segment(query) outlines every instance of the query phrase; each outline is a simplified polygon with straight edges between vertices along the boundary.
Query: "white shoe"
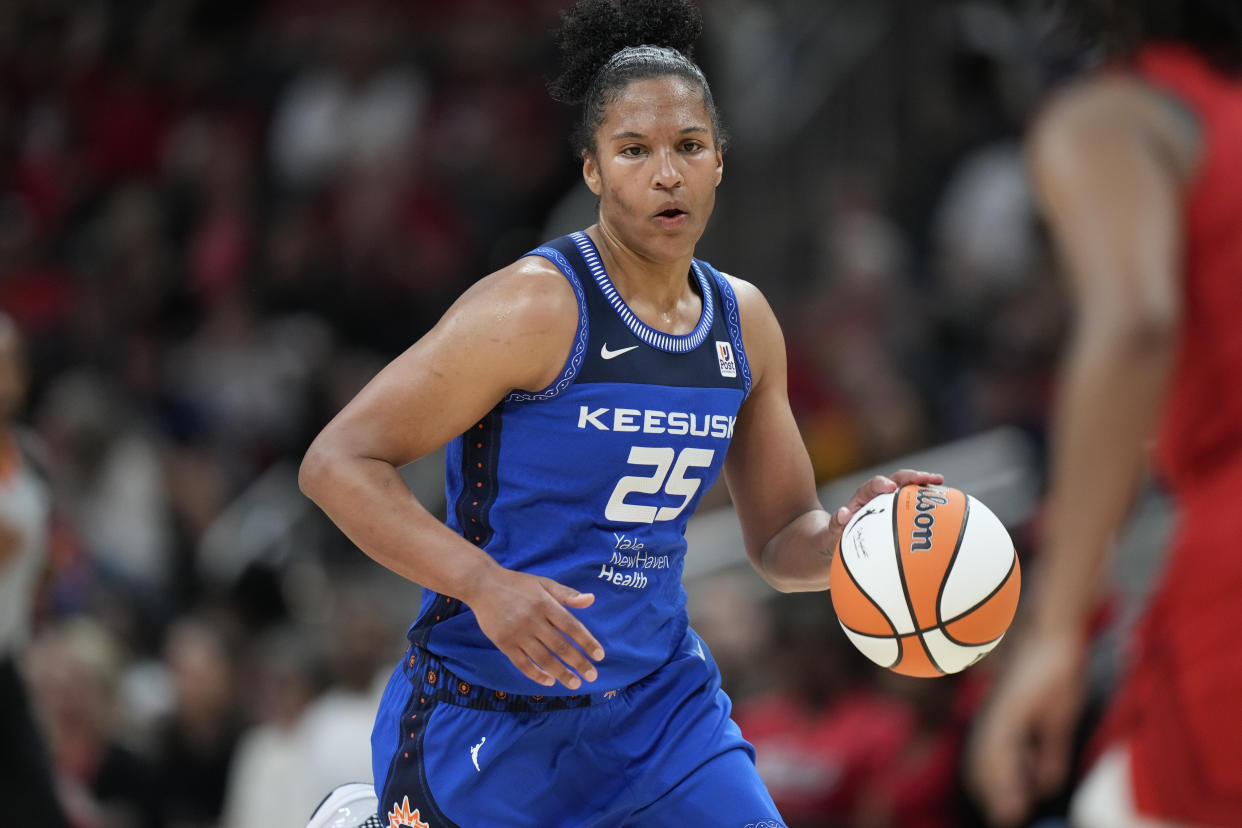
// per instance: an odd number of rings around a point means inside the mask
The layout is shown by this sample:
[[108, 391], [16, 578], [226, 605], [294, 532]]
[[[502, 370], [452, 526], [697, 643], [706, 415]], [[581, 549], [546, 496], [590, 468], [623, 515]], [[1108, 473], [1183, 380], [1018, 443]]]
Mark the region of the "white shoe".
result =
[[378, 800], [371, 783], [355, 783], [342, 784], [328, 794], [315, 811], [307, 824], [306, 828], [383, 828], [378, 816]]

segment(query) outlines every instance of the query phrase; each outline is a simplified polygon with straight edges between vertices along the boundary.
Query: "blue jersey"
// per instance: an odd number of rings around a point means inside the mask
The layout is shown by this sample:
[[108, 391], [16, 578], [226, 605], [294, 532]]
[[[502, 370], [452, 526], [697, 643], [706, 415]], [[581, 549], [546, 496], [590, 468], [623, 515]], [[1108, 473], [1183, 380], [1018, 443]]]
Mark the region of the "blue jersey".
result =
[[[706, 262], [694, 259], [691, 270], [702, 299], [702, 314], [692, 333], [671, 336], [640, 322], [613, 286], [588, 235], [579, 231], [531, 251], [554, 262], [576, 293], [579, 316], [576, 338], [560, 378], [541, 392], [513, 392], [448, 448], [446, 466], [447, 524], [510, 569], [545, 576], [596, 597], [592, 607], [573, 611], [606, 649], [594, 688], [621, 688], [649, 675], [673, 656], [687, 629], [682, 571], [686, 549], [685, 528], [698, 503], [719, 474], [750, 379], [735, 294], [726, 279]], [[572, 694], [562, 684], [550, 689], [528, 679], [482, 634], [472, 611], [460, 601], [426, 590], [409, 640], [437, 655], [448, 670], [467, 681], [512, 694]]]

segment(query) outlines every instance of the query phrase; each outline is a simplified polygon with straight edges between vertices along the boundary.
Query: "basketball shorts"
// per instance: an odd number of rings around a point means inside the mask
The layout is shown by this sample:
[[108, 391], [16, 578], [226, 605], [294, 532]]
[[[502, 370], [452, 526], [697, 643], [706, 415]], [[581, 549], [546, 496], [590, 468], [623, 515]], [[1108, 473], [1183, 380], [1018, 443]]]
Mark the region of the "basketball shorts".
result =
[[1192, 490], [1178, 496], [1179, 521], [1159, 583], [1135, 629], [1129, 670], [1115, 693], [1092, 748], [1097, 751], [1124, 744], [1129, 752], [1131, 781], [1138, 813], [1176, 823], [1233, 828], [1242, 825], [1242, 752], [1239, 748], [1242, 720], [1239, 690], [1242, 686], [1242, 658], [1235, 632], [1240, 617], [1238, 596], [1242, 589], [1242, 560], [1235, 541], [1242, 529], [1242, 511], [1220, 507], [1235, 498], [1242, 476], [1232, 468], [1216, 477], [1207, 477]]
[[654, 674], [627, 687], [568, 696], [520, 696], [471, 685], [446, 672], [437, 657], [413, 646], [391, 677], [383, 695], [372, 736], [374, 774], [381, 823], [392, 828], [473, 828], [480, 826], [604, 828], [713, 826], [719, 828], [785, 828], [756, 770], [753, 749], [730, 718], [731, 703], [721, 688], [719, 671], [705, 644], [689, 629], [674, 656]]

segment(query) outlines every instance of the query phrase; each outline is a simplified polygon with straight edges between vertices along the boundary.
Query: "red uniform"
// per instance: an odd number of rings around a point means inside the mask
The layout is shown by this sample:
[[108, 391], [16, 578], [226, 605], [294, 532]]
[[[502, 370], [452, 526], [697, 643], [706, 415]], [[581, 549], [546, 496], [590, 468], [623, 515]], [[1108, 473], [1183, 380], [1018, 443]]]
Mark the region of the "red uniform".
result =
[[823, 709], [811, 710], [789, 693], [778, 692], [739, 704], [733, 714], [745, 738], [755, 746], [758, 769], [785, 820], [791, 825], [844, 824], [853, 819], [867, 790], [895, 763], [915, 724], [910, 709], [867, 688], [845, 692]]
[[1222, 74], [1188, 48], [1169, 44], [1147, 47], [1139, 55], [1135, 69], [1152, 84], [1169, 92], [1195, 113], [1203, 138], [1203, 160], [1183, 194], [1184, 240], [1182, 327], [1171, 385], [1159, 429], [1158, 465], [1178, 505], [1179, 517], [1165, 571], [1136, 633], [1133, 669], [1121, 688], [1101, 734], [1105, 742], [1122, 741], [1131, 747], [1134, 794], [1139, 811], [1147, 815], [1216, 826], [1242, 826], [1242, 505], [1235, 499], [1242, 494], [1242, 79]]

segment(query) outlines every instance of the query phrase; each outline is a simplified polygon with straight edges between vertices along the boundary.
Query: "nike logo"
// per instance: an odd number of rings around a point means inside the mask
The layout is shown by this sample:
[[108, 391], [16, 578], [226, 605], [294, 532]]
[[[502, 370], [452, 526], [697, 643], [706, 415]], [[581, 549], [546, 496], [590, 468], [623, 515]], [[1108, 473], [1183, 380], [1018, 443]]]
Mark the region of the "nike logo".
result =
[[605, 360], [610, 360], [635, 349], [639, 347], [638, 345], [631, 346], [615, 350], [610, 350], [605, 342], [600, 351], [601, 357]]
[[472, 761], [477, 771], [481, 771], [478, 761], [478, 755], [482, 745], [486, 742], [486, 737], [482, 737], [480, 742], [471, 748], [470, 751]]

